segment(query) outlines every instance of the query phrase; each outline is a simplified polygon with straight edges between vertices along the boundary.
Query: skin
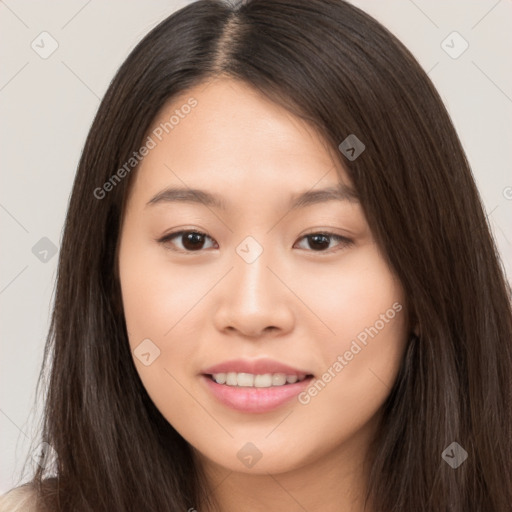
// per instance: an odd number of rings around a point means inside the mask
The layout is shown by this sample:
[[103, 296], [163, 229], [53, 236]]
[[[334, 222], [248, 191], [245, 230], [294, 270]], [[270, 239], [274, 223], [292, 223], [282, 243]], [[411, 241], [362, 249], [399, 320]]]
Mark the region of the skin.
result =
[[[161, 354], [147, 367], [134, 355], [135, 366], [152, 400], [171, 425], [189, 442], [206, 472], [213, 495], [223, 511], [361, 511], [367, 473], [364, 459], [384, 402], [397, 375], [409, 334], [403, 288], [386, 263], [374, 239], [359, 202], [332, 200], [290, 211], [289, 203], [291, 195], [351, 181], [334, 151], [326, 146], [315, 130], [247, 85], [226, 77], [201, 84], [168, 104], [154, 121], [155, 128], [192, 96], [199, 102], [141, 162], [127, 200], [119, 247], [119, 266], [123, 303], [132, 351], [146, 338], [159, 348]], [[204, 386], [200, 374], [204, 368], [232, 358], [272, 358], [321, 377], [365, 328], [373, 325], [395, 302], [403, 307], [306, 405], [296, 399], [268, 413], [241, 413], [218, 402]], [[204, 189], [221, 195], [227, 206], [226, 210], [191, 202], [160, 202], [147, 206], [148, 200], [170, 185]], [[161, 244], [159, 238], [181, 229], [196, 230], [208, 235], [186, 254], [187, 240], [180, 236]], [[264, 252], [249, 264], [235, 250], [248, 235], [257, 240]], [[247, 442], [253, 443], [263, 456], [252, 468], [246, 467], [236, 455]], [[349, 246], [332, 236], [319, 245], [304, 236], [327, 231], [353, 240]], [[201, 512], [207, 507], [199, 502], [195, 508]]]

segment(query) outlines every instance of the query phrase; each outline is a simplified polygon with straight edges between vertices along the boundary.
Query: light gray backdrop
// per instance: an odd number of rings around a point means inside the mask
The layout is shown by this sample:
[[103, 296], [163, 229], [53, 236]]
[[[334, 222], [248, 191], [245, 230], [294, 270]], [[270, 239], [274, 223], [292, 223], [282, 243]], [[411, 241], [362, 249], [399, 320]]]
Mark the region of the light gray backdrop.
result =
[[[34, 407], [35, 391], [49, 319], [61, 233], [74, 174], [85, 138], [100, 100], [116, 70], [138, 41], [163, 18], [189, 2], [172, 0], [108, 0], [65, 0], [58, 1], [0, 0], [0, 61], [1, 157], [0, 219], [2, 246], [0, 269], [1, 339], [0, 381], [0, 494], [22, 481], [21, 468], [36, 435], [40, 411]], [[510, 70], [512, 51], [512, 0], [353, 0], [355, 4], [375, 17], [397, 35], [414, 54], [434, 82], [447, 106], [468, 155], [509, 279], [512, 275], [512, 180], [511, 171], [512, 111], [512, 74]]]

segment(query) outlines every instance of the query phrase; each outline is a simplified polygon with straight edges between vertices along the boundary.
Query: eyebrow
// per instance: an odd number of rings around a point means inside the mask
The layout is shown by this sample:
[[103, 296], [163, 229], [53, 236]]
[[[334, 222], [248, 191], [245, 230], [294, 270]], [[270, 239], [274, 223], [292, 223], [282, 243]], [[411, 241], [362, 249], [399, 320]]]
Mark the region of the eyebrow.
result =
[[[146, 206], [162, 203], [182, 202], [202, 204], [206, 206], [223, 210], [227, 210], [227, 205], [222, 197], [204, 190], [194, 188], [172, 187], [168, 187], [158, 193], [147, 202]], [[339, 201], [347, 201], [355, 203], [359, 203], [358, 196], [354, 189], [342, 183], [335, 186], [328, 187], [323, 189], [311, 190], [298, 194], [293, 195], [290, 200], [289, 208], [293, 210], [334, 200]]]

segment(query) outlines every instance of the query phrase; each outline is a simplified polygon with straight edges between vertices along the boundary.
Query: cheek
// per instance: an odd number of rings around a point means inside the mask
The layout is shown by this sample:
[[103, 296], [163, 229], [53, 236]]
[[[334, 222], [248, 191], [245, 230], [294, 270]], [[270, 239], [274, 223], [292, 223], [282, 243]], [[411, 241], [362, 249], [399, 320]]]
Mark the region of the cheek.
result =
[[389, 394], [396, 378], [407, 342], [406, 304], [401, 285], [389, 270], [375, 247], [368, 246], [367, 250], [359, 252], [353, 261], [346, 261], [344, 272], [330, 274], [330, 282], [324, 286], [325, 293], [316, 295], [316, 308], [324, 313], [323, 319], [332, 332], [323, 339], [321, 344], [322, 362], [320, 373], [301, 398], [300, 402], [308, 408], [314, 408], [320, 422], [343, 424], [348, 431], [355, 430], [376, 413]]
[[[168, 342], [175, 337], [175, 333], [187, 322], [186, 313], [197, 304], [205, 292], [205, 281], [197, 278], [197, 273], [192, 265], [182, 265], [177, 271], [169, 262], [164, 250], [157, 246], [157, 242], [145, 239], [143, 235], [127, 231], [120, 249], [119, 268], [124, 311], [131, 344], [136, 343], [141, 336], [158, 340], [166, 350], [170, 347]], [[187, 339], [187, 343], [175, 344], [182, 347], [191, 345]]]
[[197, 372], [193, 364], [196, 342], [202, 337], [193, 330], [200, 328], [197, 322], [189, 323], [194, 308], [200, 306], [200, 298], [205, 292], [205, 286], [199, 286], [198, 279], [190, 275], [192, 267], [176, 275], [169, 272], [169, 267], [159, 253], [150, 247], [145, 247], [141, 244], [130, 244], [129, 239], [120, 249], [120, 277], [123, 305], [130, 346], [135, 366], [146, 390], [157, 407], [167, 416], [167, 411], [181, 411], [190, 406], [184, 391], [186, 373]]

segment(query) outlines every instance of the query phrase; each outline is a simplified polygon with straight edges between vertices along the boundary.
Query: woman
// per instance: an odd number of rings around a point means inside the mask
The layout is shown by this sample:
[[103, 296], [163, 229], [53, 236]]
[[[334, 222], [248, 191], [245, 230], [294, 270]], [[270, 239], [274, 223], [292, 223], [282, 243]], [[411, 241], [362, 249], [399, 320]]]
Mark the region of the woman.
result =
[[441, 100], [415, 59], [386, 29], [358, 9], [340, 0], [256, 0], [243, 2], [197, 1], [168, 17], [142, 40], [119, 70], [103, 100], [87, 140], [75, 180], [61, 248], [55, 305], [45, 358], [49, 376], [42, 440], [47, 448], [30, 484], [11, 493], [12, 501], [27, 499], [19, 510], [128, 511], [180, 510], [197, 511], [266, 510], [503, 512], [512, 503], [512, 318], [509, 291], [464, 152]]

